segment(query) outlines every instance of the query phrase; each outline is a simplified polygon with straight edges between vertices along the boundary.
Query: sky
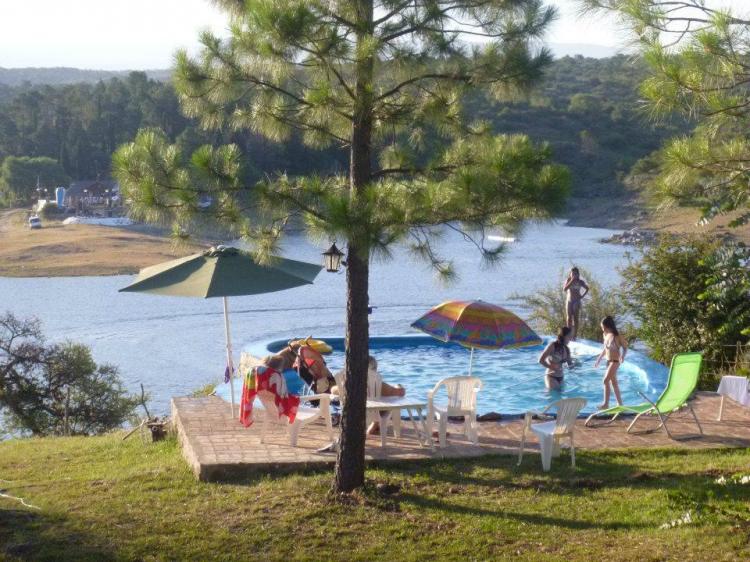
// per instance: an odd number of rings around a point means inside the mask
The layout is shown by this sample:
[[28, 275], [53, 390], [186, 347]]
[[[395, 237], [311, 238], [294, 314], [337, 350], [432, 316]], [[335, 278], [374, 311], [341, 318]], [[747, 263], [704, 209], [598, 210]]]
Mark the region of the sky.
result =
[[[226, 29], [226, 17], [206, 0], [0, 0], [3, 15], [0, 19], [0, 68], [66, 66], [82, 68], [114, 70], [167, 68], [171, 66], [174, 52], [178, 47], [196, 51], [198, 32], [207, 28], [220, 34]], [[627, 37], [611, 18], [596, 16], [578, 17], [576, 0], [547, 0], [559, 8], [560, 16], [551, 28], [546, 39], [558, 54], [572, 54], [583, 45], [605, 47], [597, 51], [602, 55], [608, 55], [627, 46]], [[750, 0], [715, 0], [740, 6]], [[590, 50], [587, 54], [596, 54], [597, 50]]]

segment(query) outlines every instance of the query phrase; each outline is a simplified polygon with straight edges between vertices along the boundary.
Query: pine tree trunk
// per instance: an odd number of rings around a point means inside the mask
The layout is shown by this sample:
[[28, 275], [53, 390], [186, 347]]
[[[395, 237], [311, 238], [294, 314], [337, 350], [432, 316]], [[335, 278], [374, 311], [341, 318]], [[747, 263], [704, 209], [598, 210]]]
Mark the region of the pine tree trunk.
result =
[[[350, 492], [364, 484], [365, 463], [367, 367], [369, 351], [368, 287], [369, 281], [369, 251], [367, 239], [357, 233], [357, 225], [351, 225], [354, 235], [348, 241], [347, 264], [347, 305], [345, 367], [346, 371], [345, 394], [347, 398], [342, 413], [340, 446], [336, 465], [333, 492]], [[352, 130], [350, 158], [350, 187], [352, 200], [356, 200], [371, 180], [371, 145], [373, 114], [372, 82], [374, 63], [372, 56], [359, 58], [356, 65], [356, 97]], [[373, 0], [358, 0], [357, 5], [357, 19], [361, 26], [358, 35], [358, 44], [362, 45], [373, 32]]]
[[357, 254], [357, 249], [350, 245], [347, 260], [347, 319], [345, 359], [346, 359], [345, 403], [340, 426], [341, 434], [340, 445], [335, 472], [334, 492], [349, 492], [364, 485], [365, 462], [366, 416], [365, 407], [366, 403], [369, 326], [367, 310], [368, 304], [368, 263]]

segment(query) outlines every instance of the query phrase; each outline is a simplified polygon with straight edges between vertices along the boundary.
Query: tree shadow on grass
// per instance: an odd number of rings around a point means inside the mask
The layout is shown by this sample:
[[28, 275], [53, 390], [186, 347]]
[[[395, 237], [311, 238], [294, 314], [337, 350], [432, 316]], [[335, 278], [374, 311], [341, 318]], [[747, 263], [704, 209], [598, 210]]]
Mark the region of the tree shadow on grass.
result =
[[598, 489], [612, 486], [618, 487], [640, 473], [636, 465], [620, 462], [614, 463], [602, 456], [577, 457], [577, 468], [570, 467], [570, 460], [567, 452], [563, 452], [559, 457], [553, 459], [552, 471], [543, 473], [538, 455], [527, 455], [519, 468], [517, 464], [517, 457], [508, 455], [488, 456], [470, 459], [459, 459], [447, 461], [435, 460], [424, 463], [405, 463], [389, 465], [389, 471], [407, 477], [419, 474], [426, 476], [432, 481], [440, 482], [451, 485], [471, 485], [495, 489], [536, 489], [541, 488], [559, 493], [568, 493], [578, 495], [582, 489]]
[[546, 515], [535, 513], [524, 513], [497, 508], [493, 509], [452, 503], [431, 497], [426, 497], [407, 493], [400, 496], [401, 501], [409, 503], [421, 509], [431, 509], [451, 514], [484, 517], [492, 517], [515, 520], [527, 524], [538, 526], [552, 526], [578, 530], [594, 529], [605, 530], [635, 530], [654, 527], [645, 523], [629, 523], [590, 521]]
[[[419, 463], [409, 462], [388, 465], [387, 471], [407, 477], [417, 475], [427, 476], [430, 480], [455, 485], [471, 485], [513, 489], [544, 488], [563, 493], [567, 492], [578, 494], [581, 489], [595, 489], [637, 484], [660, 486], [667, 480], [678, 478], [690, 478], [690, 474], [686, 475], [645, 468], [639, 460], [639, 451], [620, 451], [611, 453], [581, 454], [577, 456], [575, 468], [571, 467], [569, 453], [564, 449], [560, 456], [552, 459], [552, 469], [548, 472], [543, 472], [539, 455], [525, 455], [521, 466], [517, 466], [517, 456], [500, 455], [466, 459], [434, 460]], [[708, 470], [691, 475], [704, 478], [721, 475], [724, 471]], [[691, 451], [671, 450], [664, 454], [675, 455], [689, 455]], [[733, 450], [716, 450], [716, 454]], [[613, 456], [619, 460], [613, 462]]]
[[103, 545], [100, 537], [71, 530], [67, 524], [70, 519], [60, 516], [52, 516], [36, 510], [4, 509], [0, 507], [0, 559], [17, 560], [51, 561], [70, 560], [113, 561], [119, 559], [110, 547]]
[[[583, 455], [577, 459], [577, 469], [570, 468], [569, 456], [565, 453], [553, 460], [552, 472], [542, 472], [538, 455], [533, 455], [517, 468], [517, 457], [500, 456], [450, 461], [436, 461], [419, 465], [412, 463], [391, 466], [389, 472], [406, 480], [419, 476], [420, 480], [413, 486], [406, 486], [404, 492], [392, 497], [393, 501], [408, 503], [420, 509], [431, 509], [451, 514], [509, 519], [532, 525], [561, 527], [570, 529], [633, 530], [653, 527], [653, 523], [610, 520], [595, 521], [583, 519], [577, 513], [570, 517], [562, 517], [552, 513], [526, 512], [495, 508], [488, 501], [486, 506], [477, 501], [448, 500], [436, 496], [435, 483], [441, 483], [449, 493], [470, 494], [470, 498], [493, 497], [500, 491], [532, 490], [536, 493], [566, 497], [580, 496], [590, 491], [623, 490], [632, 492], [633, 510], [638, 511], [639, 491], [659, 490], [665, 494], [660, 500], [670, 513], [703, 512], [726, 522], [735, 523], [744, 519], [747, 509], [736, 506], [750, 505], [750, 486], [728, 486], [717, 483], [716, 478], [726, 472], [714, 469], [700, 470], [686, 474], [644, 469], [635, 450], [620, 453]], [[425, 487], [425, 495], [418, 493], [420, 485]], [[473, 486], [472, 490], [462, 490], [467, 486]], [[678, 456], [688, 451], [676, 451]]]

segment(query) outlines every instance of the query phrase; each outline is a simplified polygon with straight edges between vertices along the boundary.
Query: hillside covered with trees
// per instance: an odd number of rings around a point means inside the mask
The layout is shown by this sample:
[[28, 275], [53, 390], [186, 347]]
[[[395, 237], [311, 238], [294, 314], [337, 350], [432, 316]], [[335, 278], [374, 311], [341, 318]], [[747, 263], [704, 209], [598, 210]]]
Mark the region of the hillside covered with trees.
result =
[[[346, 167], [346, 155], [334, 149], [319, 152], [308, 149], [295, 139], [284, 144], [275, 144], [249, 132], [205, 133], [194, 121], [182, 116], [172, 84], [154, 79], [142, 71], [91, 82], [97, 78], [110, 75], [72, 69], [25, 69], [25, 79], [0, 68], [0, 166], [7, 157], [52, 158], [58, 162], [64, 174], [74, 180], [110, 176], [111, 155], [118, 146], [133, 139], [139, 128], [158, 127], [188, 152], [204, 143], [236, 142], [246, 156], [245, 175], [250, 182], [264, 173], [280, 171], [296, 174]], [[548, 70], [546, 80], [523, 101], [497, 102], [482, 96], [473, 98], [465, 108], [469, 118], [489, 122], [497, 132], [518, 132], [528, 134], [533, 140], [550, 142], [555, 160], [569, 167], [573, 176], [572, 197], [586, 198], [619, 196], [624, 189], [622, 180], [635, 162], [658, 148], [665, 140], [686, 127], [675, 123], [655, 127], [640, 107], [637, 88], [646, 73], [645, 65], [636, 58], [618, 56], [602, 59], [567, 57], [556, 60]], [[45, 187], [58, 179], [45, 176], [43, 169], [39, 179]], [[0, 177], [0, 191], [14, 188]], [[38, 84], [46, 80], [56, 84]]]

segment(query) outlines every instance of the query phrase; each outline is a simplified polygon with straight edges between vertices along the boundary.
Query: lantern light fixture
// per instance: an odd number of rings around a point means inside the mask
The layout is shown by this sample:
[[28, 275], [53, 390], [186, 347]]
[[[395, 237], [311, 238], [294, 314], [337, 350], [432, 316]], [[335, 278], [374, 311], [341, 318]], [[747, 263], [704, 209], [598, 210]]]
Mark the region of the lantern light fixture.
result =
[[334, 242], [329, 249], [322, 253], [323, 257], [323, 264], [327, 272], [338, 272], [342, 263], [342, 258], [345, 254], [338, 249]]

